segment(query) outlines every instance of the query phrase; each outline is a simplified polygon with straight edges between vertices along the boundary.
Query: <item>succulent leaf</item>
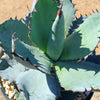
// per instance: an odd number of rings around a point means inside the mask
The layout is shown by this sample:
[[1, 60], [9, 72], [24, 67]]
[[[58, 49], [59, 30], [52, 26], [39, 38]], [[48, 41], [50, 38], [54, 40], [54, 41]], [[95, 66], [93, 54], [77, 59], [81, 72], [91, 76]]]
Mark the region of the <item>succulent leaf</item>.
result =
[[91, 53], [95, 48], [99, 41], [100, 33], [100, 15], [98, 12], [97, 14], [93, 14], [93, 15], [86, 19], [85, 20], [73, 33], [74, 34], [68, 35], [70, 36], [66, 38], [65, 43], [64, 49], [61, 57], [61, 60], [68, 60], [81, 59], [85, 57]]
[[81, 24], [83, 23], [86, 18], [87, 17], [79, 16], [81, 17], [74, 19], [76, 20], [73, 20], [72, 24], [69, 30], [69, 33], [67, 37], [71, 34], [72, 34], [74, 30], [78, 28], [80, 25]]
[[[26, 67], [33, 68], [34, 68], [34, 66], [38, 69], [46, 73], [50, 74], [50, 73], [52, 62], [41, 50], [35, 47], [31, 46], [28, 45], [23, 42], [22, 42], [18, 40], [15, 42], [15, 50], [14, 54], [15, 58], [18, 62], [23, 63]], [[26, 60], [26, 64], [28, 61], [30, 64], [28, 67], [25, 63]]]
[[[95, 64], [90, 62], [79, 62], [75, 60], [80, 59], [81, 59], [89, 55], [94, 49], [99, 41], [100, 33], [100, 13], [94, 14], [92, 15], [87, 19], [75, 30], [73, 30], [74, 26], [70, 27], [75, 16], [74, 17], [75, 10], [72, 3], [72, 0], [34, 0], [32, 11], [28, 13], [26, 17], [23, 21], [15, 19], [15, 20], [11, 19], [1, 24], [0, 25], [0, 46], [4, 47], [0, 51], [0, 76], [7, 80], [16, 84], [15, 92], [16, 98], [18, 100], [52, 100], [56, 99], [57, 96], [60, 96], [61, 88], [63, 86], [65, 90], [69, 90], [81, 92], [95, 90], [100, 90], [100, 81], [99, 83], [100, 77], [100, 65]], [[7, 54], [3, 56], [4, 52], [4, 50]], [[78, 23], [78, 19], [75, 23], [77, 23]], [[72, 28], [72, 30], [68, 30], [70, 29], [68, 28]]]
[[63, 5], [62, 8], [62, 10], [64, 17], [65, 31], [65, 35], [68, 35], [68, 32], [73, 20], [75, 16], [74, 13], [75, 15], [75, 10], [71, 0], [59, 0], [61, 5]]
[[23, 20], [23, 22], [27, 25], [28, 25], [30, 20], [31, 12], [29, 12], [25, 17]]
[[12, 49], [11, 47], [12, 43], [11, 45], [12, 38], [10, 37], [12, 37], [12, 33], [16, 32], [15, 37], [16, 39], [16, 37], [21, 40], [30, 45], [31, 43], [28, 37], [28, 32], [29, 30], [25, 24], [21, 22], [23, 21], [19, 20], [15, 19], [17, 20], [15, 20], [11, 19], [1, 24], [0, 25], [0, 44], [4, 49], [7, 54], [11, 57], [12, 57], [11, 53]]
[[46, 52], [48, 40], [51, 29], [53, 22], [53, 21], [55, 18], [56, 12], [57, 14], [57, 8], [58, 10], [56, 0], [35, 0], [33, 4], [32, 11], [32, 16], [30, 20], [30, 29], [31, 27], [30, 36], [31, 40], [41, 49], [45, 52]]
[[80, 91], [82, 92], [86, 90], [87, 91], [91, 91], [92, 89], [97, 90], [95, 89], [100, 89], [100, 81], [99, 83], [100, 77], [99, 78], [100, 74], [100, 65], [94, 64], [95, 63], [85, 62], [81, 62], [77, 63], [76, 61], [67, 61], [65, 62], [57, 62], [55, 68], [56, 73], [59, 81], [62, 87], [63, 87], [67, 90]]
[[57, 97], [55, 96], [58, 96], [60, 95], [60, 88], [57, 82], [54, 77], [51, 77], [45, 74], [40, 72], [41, 71], [35, 70], [30, 70], [25, 72], [19, 75], [21, 76], [18, 78], [17, 79], [17, 84], [20, 88], [20, 90], [24, 93], [26, 100], [53, 100]]
[[[23, 64], [27, 67], [31, 68], [38, 67], [38, 69], [49, 74], [50, 74], [51, 64], [50, 60], [49, 60], [43, 52], [37, 48], [32, 46], [27, 45], [30, 44], [30, 42], [28, 36], [28, 29], [26, 25], [20, 21], [16, 20], [14, 20], [10, 19], [12, 20], [7, 21], [4, 23], [0, 25], [0, 37], [1, 45], [4, 49], [7, 54], [12, 58], [13, 58], [12, 53], [12, 52], [16, 54], [18, 56], [14, 58], [18, 58], [16, 60]], [[12, 32], [17, 32], [14, 34], [12, 34]], [[17, 42], [16, 40], [15, 42], [16, 38], [18, 38]], [[25, 42], [22, 42], [23, 40]], [[24, 44], [27, 43], [28, 43], [28, 44]], [[22, 41], [20, 41], [21, 39]]]
[[47, 53], [51, 59], [56, 60], [59, 58], [62, 52], [64, 44], [65, 37], [65, 33], [64, 29], [65, 31], [64, 26], [64, 17], [61, 9], [63, 8], [60, 8], [58, 12], [57, 16], [52, 26], [52, 29], [49, 37], [47, 49]]
[[14, 59], [10, 60], [9, 61], [8, 57], [4, 57], [6, 58], [2, 58], [0, 61], [0, 76], [4, 78], [2, 79], [9, 80], [11, 82], [15, 81], [15, 80], [21, 72], [23, 72], [28, 68], [26, 68], [21, 64], [19, 63], [15, 60]]
[[[59, 96], [60, 94], [60, 87], [58, 83], [57, 82], [56, 78], [54, 76], [50, 76], [43, 73], [35, 69], [31, 69], [27, 68], [21, 64], [19, 63], [15, 60], [14, 59], [10, 60], [5, 57], [4, 59], [3, 57], [1, 61], [0, 59], [0, 76], [2, 76], [5, 80], [9, 80], [11, 82], [17, 83], [17, 87], [19, 87], [21, 91], [15, 91], [16, 99], [18, 100], [22, 99], [21, 100], [25, 99], [22, 97], [25, 97], [26, 99], [27, 100], [32, 100], [37, 99], [35, 100], [40, 100], [40, 98], [43, 98], [43, 100], [52, 100], [56, 98], [56, 96]], [[23, 93], [24, 95], [21, 94]], [[38, 96], [37, 94], [38, 92]]]

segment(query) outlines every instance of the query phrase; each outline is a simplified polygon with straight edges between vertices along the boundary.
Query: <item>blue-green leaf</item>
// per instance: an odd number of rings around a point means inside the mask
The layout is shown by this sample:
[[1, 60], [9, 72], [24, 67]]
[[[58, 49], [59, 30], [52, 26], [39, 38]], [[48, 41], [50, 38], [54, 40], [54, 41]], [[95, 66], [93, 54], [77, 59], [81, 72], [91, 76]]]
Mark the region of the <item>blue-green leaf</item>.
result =
[[98, 13], [96, 14], [94, 14], [89, 17], [86, 19], [85, 20], [73, 33], [74, 34], [72, 34], [68, 37], [66, 38], [65, 43], [64, 49], [61, 57], [61, 60], [70, 60], [77, 59], [81, 59], [85, 57], [91, 53], [95, 48], [99, 41], [100, 33], [100, 14]]
[[64, 18], [62, 10], [62, 8], [60, 8], [57, 14], [57, 16], [52, 26], [52, 29], [49, 37], [47, 49], [47, 53], [51, 59], [56, 60], [59, 58], [62, 52], [64, 44], [65, 36], [64, 22]]
[[26, 44], [25, 43], [18, 40], [15, 42], [15, 53], [14, 51], [15, 55], [14, 53], [15, 58], [18, 62], [23, 63], [23, 61], [29, 62], [29, 63], [33, 66], [27, 66], [25, 67], [33, 68], [35, 67], [31, 67], [34, 66], [38, 69], [46, 73], [50, 74], [51, 66], [52, 66], [52, 62], [41, 50], [36, 47], [30, 46]]
[[96, 90], [96, 89], [100, 89], [100, 81], [99, 83], [100, 77], [100, 65], [94, 64], [95, 63], [85, 62], [81, 62], [77, 63], [76, 61], [68, 61], [64, 62], [57, 62], [55, 68], [56, 73], [59, 81], [62, 87], [63, 87], [67, 90], [77, 91], [81, 91], [82, 92], [86, 90], [87, 91], [89, 91], [93, 89]]
[[16, 39], [16, 37], [21, 40], [30, 45], [31, 43], [28, 37], [28, 31], [29, 31], [26, 25], [24, 23], [23, 24], [21, 20], [16, 20], [18, 19], [15, 20], [11, 19], [1, 24], [0, 25], [0, 44], [4, 49], [7, 54], [11, 57], [12, 55], [11, 56], [12, 48], [11, 49], [12, 42], [11, 44], [12, 38], [12, 33], [16, 32], [15, 37]]
[[[12, 82], [16, 83], [20, 90], [18, 91], [15, 90], [15, 95], [17, 100], [23, 100], [25, 98], [27, 100], [41, 100], [39, 99], [44, 100], [52, 100], [56, 98], [56, 97], [60, 95], [60, 89], [61, 89], [57, 80], [54, 76], [51, 75], [51, 76], [45, 74], [41, 72], [34, 68], [35, 69], [30, 69], [17, 62], [16, 60], [12, 59], [13, 60], [9, 59], [8, 60], [8, 55], [7, 57], [3, 57], [0, 61], [0, 76], [4, 77], [2, 78], [8, 80], [11, 82]], [[27, 61], [26, 65], [27, 67], [27, 63], [28, 63]]]
[[56, 97], [57, 96], [61, 95], [60, 94], [60, 88], [57, 82], [54, 77], [49, 77], [51, 76], [45, 75], [46, 74], [39, 72], [41, 71], [35, 70], [30, 70], [25, 72], [19, 75], [21, 76], [17, 78], [17, 85], [21, 88], [19, 89], [23, 92], [26, 99], [27, 100], [54, 100]]
[[47, 44], [48, 44], [48, 40], [51, 29], [53, 22], [54, 19], [55, 21], [55, 16], [57, 12], [57, 5], [56, 0], [35, 0], [33, 4], [32, 11], [32, 16], [30, 20], [30, 29], [31, 27], [30, 36], [31, 40], [41, 49], [45, 52], [46, 52]]
[[11, 82], [15, 81], [18, 76], [20, 73], [25, 71], [26, 70], [28, 69], [26, 68], [21, 64], [16, 61], [17, 60], [12, 59], [12, 61], [6, 54], [5, 56], [7, 57], [3, 57], [0, 61], [0, 76], [4, 78], [2, 79], [9, 80]]
[[75, 16], [74, 13], [75, 15], [75, 10], [73, 5], [71, 1], [72, 0], [59, 0], [61, 5], [63, 5], [62, 8], [62, 10], [64, 17], [65, 31], [65, 35], [68, 35], [68, 32], [73, 20]]
[[[30, 42], [28, 36], [28, 29], [26, 25], [20, 21], [16, 20], [12, 20], [12, 19], [0, 25], [0, 39], [1, 45], [4, 49], [7, 54], [12, 58], [13, 58], [12, 53], [15, 53], [17, 56], [16, 57], [19, 62], [24, 64], [24, 66], [26, 65], [26, 67], [33, 68], [34, 68], [34, 66], [38, 68], [40, 70], [49, 74], [50, 74], [51, 64], [51, 62], [42, 51], [35, 47], [29, 45], [27, 45], [31, 43]], [[31, 64], [29, 66], [25, 63], [27, 63], [27, 62]], [[14, 36], [14, 33], [12, 36], [12, 32], [16, 32]], [[18, 38], [17, 42], [16, 40], [15, 42], [16, 38]], [[20, 41], [21, 40], [23, 41]]]

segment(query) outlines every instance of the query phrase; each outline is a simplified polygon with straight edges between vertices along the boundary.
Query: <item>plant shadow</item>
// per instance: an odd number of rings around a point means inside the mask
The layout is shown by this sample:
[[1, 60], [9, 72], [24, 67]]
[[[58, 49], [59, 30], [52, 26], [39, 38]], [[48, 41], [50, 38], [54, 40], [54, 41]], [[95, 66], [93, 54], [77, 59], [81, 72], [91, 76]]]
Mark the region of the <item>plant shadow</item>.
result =
[[89, 57], [85, 60], [91, 62], [92, 62], [96, 64], [100, 64], [100, 55], [95, 55], [95, 51], [94, 50], [93, 55], [87, 56]]

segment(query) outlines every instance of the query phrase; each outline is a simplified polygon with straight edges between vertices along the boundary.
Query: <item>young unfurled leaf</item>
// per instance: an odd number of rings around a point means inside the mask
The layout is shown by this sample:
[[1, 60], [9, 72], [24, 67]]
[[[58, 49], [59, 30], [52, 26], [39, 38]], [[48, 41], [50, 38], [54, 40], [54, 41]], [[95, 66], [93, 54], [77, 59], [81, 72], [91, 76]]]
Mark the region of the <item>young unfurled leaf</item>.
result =
[[55, 21], [56, 14], [58, 9], [57, 6], [56, 0], [35, 0], [33, 4], [32, 11], [32, 16], [30, 20], [30, 29], [31, 27], [30, 33], [30, 37], [32, 41], [33, 42], [41, 49], [45, 52], [46, 52], [48, 42], [49, 36], [53, 22], [54, 19]]
[[58, 12], [57, 16], [52, 26], [52, 29], [50, 34], [49, 37], [47, 49], [47, 53], [51, 59], [56, 60], [59, 58], [62, 52], [64, 44], [65, 36], [64, 22], [64, 18], [62, 10], [62, 7], [61, 7]]

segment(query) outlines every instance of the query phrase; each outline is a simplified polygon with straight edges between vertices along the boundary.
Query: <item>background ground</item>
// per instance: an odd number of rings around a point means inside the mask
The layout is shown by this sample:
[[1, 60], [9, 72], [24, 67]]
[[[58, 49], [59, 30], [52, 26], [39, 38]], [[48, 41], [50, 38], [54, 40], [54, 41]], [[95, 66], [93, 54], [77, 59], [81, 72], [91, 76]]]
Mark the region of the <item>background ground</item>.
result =
[[[18, 19], [26, 17], [24, 16], [29, 12], [29, 8], [30, 10], [33, 2], [33, 0], [0, 0], [0, 23], [2, 23], [6, 20], [10, 19], [10, 17], [15, 18], [17, 16]], [[80, 17], [80, 14], [84, 16], [86, 15], [88, 16], [94, 12], [96, 13], [98, 9], [99, 12], [100, 10], [100, 0], [72, 0], [73, 3], [76, 4], [75, 7], [77, 10], [75, 15], [77, 16], [75, 17]], [[92, 100], [100, 100], [100, 93], [95, 93], [94, 98], [93, 96]], [[96, 53], [100, 55], [100, 49], [97, 48], [96, 51], [97, 51]], [[1, 95], [0, 100], [4, 100], [4, 99]]]

